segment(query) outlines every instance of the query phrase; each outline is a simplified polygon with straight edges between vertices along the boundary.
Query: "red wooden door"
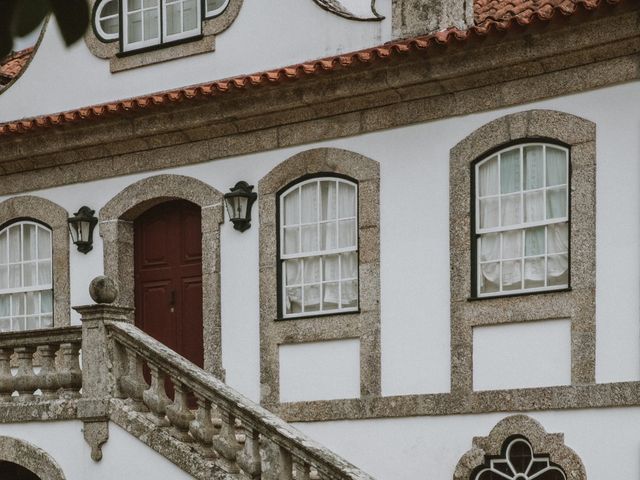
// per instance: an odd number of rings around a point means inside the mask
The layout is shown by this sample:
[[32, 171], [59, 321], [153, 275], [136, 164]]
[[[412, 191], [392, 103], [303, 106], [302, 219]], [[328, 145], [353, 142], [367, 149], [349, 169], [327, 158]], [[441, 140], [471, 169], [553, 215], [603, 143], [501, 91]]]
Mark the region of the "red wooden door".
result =
[[202, 281], [201, 214], [200, 207], [185, 201], [171, 201], [152, 207], [134, 221], [135, 291], [135, 322], [138, 327], [167, 346], [199, 366], [203, 367]]

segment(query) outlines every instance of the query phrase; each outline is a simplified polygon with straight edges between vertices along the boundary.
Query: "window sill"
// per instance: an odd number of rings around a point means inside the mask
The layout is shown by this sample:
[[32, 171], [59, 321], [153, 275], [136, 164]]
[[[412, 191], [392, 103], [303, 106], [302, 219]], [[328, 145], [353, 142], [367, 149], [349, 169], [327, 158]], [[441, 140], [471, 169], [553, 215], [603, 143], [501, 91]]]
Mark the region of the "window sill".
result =
[[275, 321], [280, 322], [294, 321], [298, 320], [319, 319], [324, 318], [344, 316], [353, 315], [357, 315], [361, 313], [360, 309], [355, 310], [351, 310], [342, 312], [336, 312], [320, 313], [312, 315], [307, 315], [284, 317], [280, 316], [275, 319]]
[[116, 54], [116, 57], [121, 58], [129, 56], [153, 51], [172, 47], [184, 44], [201, 40], [205, 37], [201, 33], [196, 35], [168, 42], [161, 43], [136, 49], [129, 50], [125, 51], [123, 50]]
[[519, 292], [511, 294], [507, 294], [490, 296], [473, 296], [467, 297], [467, 301], [471, 302], [476, 301], [484, 301], [489, 300], [510, 298], [526, 296], [539, 295], [568, 292], [572, 291], [572, 286], [567, 287], [558, 289], [527, 292]]

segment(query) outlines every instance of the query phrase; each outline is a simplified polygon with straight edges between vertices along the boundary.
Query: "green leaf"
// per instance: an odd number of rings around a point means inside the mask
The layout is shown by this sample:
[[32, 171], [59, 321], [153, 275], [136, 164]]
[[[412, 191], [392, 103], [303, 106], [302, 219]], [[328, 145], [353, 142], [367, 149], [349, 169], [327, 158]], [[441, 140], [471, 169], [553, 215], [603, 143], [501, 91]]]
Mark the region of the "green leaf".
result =
[[29, 34], [39, 26], [50, 10], [50, 6], [48, 0], [18, 0], [15, 4], [15, 8], [13, 16], [12, 27], [12, 33], [17, 36], [21, 37]]
[[82, 38], [86, 31], [89, 23], [89, 8], [87, 0], [49, 0], [54, 14], [60, 28], [64, 40], [68, 47], [70, 45]]

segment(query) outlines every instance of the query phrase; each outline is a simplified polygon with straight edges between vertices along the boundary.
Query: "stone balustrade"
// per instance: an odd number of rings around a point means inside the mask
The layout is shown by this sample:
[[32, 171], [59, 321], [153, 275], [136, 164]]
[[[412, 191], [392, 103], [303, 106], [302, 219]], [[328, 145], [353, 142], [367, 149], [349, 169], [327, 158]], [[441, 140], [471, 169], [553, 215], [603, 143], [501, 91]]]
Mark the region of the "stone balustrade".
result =
[[82, 327], [61, 328], [5, 333], [0, 333], [0, 402], [22, 403], [27, 402], [79, 398], [82, 385], [82, 372], [80, 368], [79, 357], [82, 339]]
[[[167, 429], [173, 438], [190, 445], [202, 456], [213, 459], [220, 468], [231, 474], [239, 474], [240, 478], [290, 480], [373, 480], [370, 476], [305, 436], [282, 420], [239, 394], [214, 376], [197, 367], [176, 353], [127, 322], [105, 320], [105, 327], [113, 347], [107, 350], [112, 352], [115, 383], [113, 387], [114, 396], [126, 400], [130, 407], [145, 416], [159, 428]], [[173, 386], [172, 399], [167, 393], [167, 378]]]

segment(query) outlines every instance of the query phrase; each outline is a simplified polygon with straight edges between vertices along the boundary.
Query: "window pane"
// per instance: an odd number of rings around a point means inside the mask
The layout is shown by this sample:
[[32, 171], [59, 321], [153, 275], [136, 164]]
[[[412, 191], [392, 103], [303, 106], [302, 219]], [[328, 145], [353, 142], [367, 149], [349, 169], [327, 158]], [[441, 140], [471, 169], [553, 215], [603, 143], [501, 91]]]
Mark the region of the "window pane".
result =
[[480, 200], [479, 211], [480, 209], [480, 228], [491, 228], [499, 226], [499, 198], [487, 198], [489, 199]]
[[23, 265], [24, 278], [23, 279], [23, 286], [27, 287], [37, 285], [37, 281], [38, 281], [36, 273], [36, 263], [30, 262]]
[[521, 223], [521, 198], [520, 193], [516, 195], [512, 195], [501, 197], [501, 226], [507, 226]]
[[197, 9], [196, 0], [186, 0], [184, 4], [184, 15], [183, 19], [184, 25], [183, 31], [190, 31], [195, 30], [198, 26], [198, 14]]
[[25, 318], [13, 318], [12, 329], [12, 330], [17, 331], [24, 331], [26, 328], [26, 323]]
[[41, 301], [40, 310], [41, 313], [49, 313], [53, 312], [52, 297], [52, 293], [51, 289], [46, 291], [42, 291], [40, 297]]
[[317, 223], [312, 225], [301, 226], [301, 232], [302, 236], [301, 241], [301, 252], [314, 252], [319, 250], [318, 237], [318, 227]]
[[352, 279], [358, 277], [358, 256], [356, 252], [341, 254], [341, 279]]
[[11, 304], [12, 312], [13, 316], [20, 315], [25, 315], [25, 294], [19, 293], [21, 294], [15, 294], [11, 295]]
[[343, 220], [339, 222], [339, 230], [338, 247], [340, 248], [353, 247], [357, 247], [356, 220]]
[[497, 195], [499, 193], [498, 182], [498, 157], [496, 156], [483, 163], [478, 170], [479, 176], [478, 180], [479, 184], [478, 192], [479, 196]]
[[49, 285], [52, 283], [51, 260], [47, 261], [42, 261], [38, 263], [38, 285]]
[[140, 42], [142, 39], [142, 15], [141, 11], [136, 13], [130, 14], [128, 16], [127, 26], [128, 42], [131, 43]]
[[0, 295], [0, 317], [6, 317], [10, 315], [10, 295]]
[[286, 288], [286, 297], [285, 301], [286, 305], [286, 310], [287, 314], [296, 313], [302, 312], [302, 290], [300, 286], [296, 288]]
[[500, 256], [500, 234], [486, 234], [481, 237], [480, 260], [483, 262], [491, 260], [498, 260]]
[[320, 311], [320, 285], [313, 285], [309, 286], [304, 286], [304, 312], [316, 311]]
[[31, 260], [36, 258], [36, 229], [35, 225], [31, 224], [23, 224], [23, 260]]
[[284, 254], [295, 254], [300, 251], [299, 240], [299, 227], [290, 227], [284, 229]]
[[9, 236], [9, 262], [18, 262], [21, 260], [20, 229], [20, 225], [15, 225], [17, 226], [10, 227], [8, 232]]
[[357, 307], [358, 293], [358, 288], [356, 280], [351, 280], [342, 282], [341, 289], [341, 306], [344, 308], [353, 308]]
[[503, 251], [502, 258], [505, 259], [518, 258], [522, 257], [522, 230], [515, 230], [517, 231], [505, 232], [503, 235]]
[[499, 291], [500, 269], [500, 263], [494, 263], [482, 264], [480, 268], [481, 268], [480, 291], [482, 293], [494, 293]]
[[207, 7], [207, 12], [214, 12], [221, 8], [223, 6], [224, 6], [227, 0], [207, 0], [206, 3]]
[[543, 146], [530, 146], [524, 148], [524, 177], [525, 189], [530, 190], [544, 187], [544, 171]]
[[137, 10], [139, 10], [141, 7], [141, 0], [126, 0], [128, 1], [127, 5], [128, 7], [128, 11]]
[[294, 225], [299, 224], [300, 220], [299, 213], [299, 204], [300, 198], [298, 188], [288, 194], [284, 198], [284, 225]]
[[104, 33], [116, 35], [119, 31], [119, 20], [117, 16], [113, 17], [100, 21], [100, 25]]
[[517, 290], [522, 288], [521, 282], [522, 278], [521, 271], [521, 261], [506, 261], [502, 263], [502, 286], [503, 290]]
[[502, 153], [500, 159], [500, 174], [501, 192], [502, 194], [520, 191], [521, 190], [520, 177], [520, 150], [518, 148]]
[[316, 182], [312, 182], [304, 185], [301, 187], [302, 203], [302, 223], [310, 223], [318, 221], [318, 198], [317, 192], [318, 186]]
[[31, 315], [39, 313], [40, 300], [38, 292], [26, 292], [26, 314]]
[[159, 17], [157, 9], [144, 11], [144, 40], [149, 40], [159, 38], [159, 27], [158, 23]]
[[340, 218], [345, 218], [354, 217], [356, 214], [356, 189], [354, 185], [349, 184], [340, 182], [338, 187], [339, 191], [339, 214]]
[[549, 286], [559, 286], [568, 284], [568, 256], [565, 254], [561, 255], [549, 255], [547, 262], [547, 273], [548, 277], [547, 281]]
[[336, 181], [320, 181], [321, 201], [321, 213], [320, 220], [331, 220], [336, 219], [337, 203]]
[[4, 265], [8, 263], [8, 255], [7, 251], [8, 245], [8, 232], [5, 230], [4, 232], [0, 233], [0, 265]]
[[548, 253], [564, 253], [568, 251], [568, 224], [565, 223], [561, 224], [548, 225], [548, 237], [547, 241], [548, 249]]
[[144, 4], [143, 2], [144, 8], [146, 8], [158, 7], [158, 0], [144, 0]]
[[567, 156], [565, 151], [551, 147], [547, 147], [546, 152], [547, 166], [546, 164], [547, 174], [547, 186], [561, 185], [567, 183]]
[[321, 281], [321, 260], [319, 256], [314, 258], [306, 259], [304, 261], [304, 283], [307, 284], [312, 283], [316, 283]]
[[15, 265], [9, 265], [9, 287], [13, 288], [22, 287], [22, 273], [21, 264]]
[[535, 191], [537, 192], [525, 193], [524, 195], [525, 205], [524, 203], [525, 218], [525, 222], [535, 222], [544, 220], [545, 213], [544, 200], [544, 191]]
[[544, 257], [535, 257], [537, 258], [525, 259], [525, 288], [533, 288], [544, 287], [545, 281], [545, 261]]
[[339, 264], [338, 255], [332, 255], [323, 257], [323, 280], [326, 281], [338, 280], [339, 276]]
[[332, 222], [328, 223], [322, 224], [320, 226], [321, 231], [320, 244], [321, 250], [328, 250], [337, 248], [337, 226], [336, 222]]
[[52, 254], [51, 241], [51, 232], [44, 228], [38, 226], [38, 259], [47, 259], [51, 258]]
[[41, 324], [42, 328], [52, 328], [53, 326], [53, 317], [50, 315], [43, 315], [41, 318]]
[[562, 218], [567, 216], [566, 187], [551, 189], [547, 189], [547, 219]]
[[525, 232], [525, 256], [541, 255], [545, 253], [545, 227], [536, 227], [538, 228], [527, 229]]
[[301, 273], [302, 269], [301, 265], [301, 261], [295, 260], [288, 260], [284, 262], [285, 264], [285, 282], [287, 286], [294, 285], [300, 285], [302, 282], [302, 278]]
[[7, 266], [0, 266], [0, 290], [5, 289], [9, 287], [9, 267]]
[[339, 308], [339, 300], [340, 302], [339, 293], [339, 283], [335, 282], [336, 283], [330, 283], [324, 284], [324, 290], [322, 310], [334, 310]]
[[181, 23], [181, 16], [180, 3], [172, 3], [167, 5], [165, 11], [166, 16], [166, 20], [165, 18], [167, 33], [169, 35], [174, 35], [182, 32]]
[[102, 10], [102, 17], [110, 16], [113, 15], [117, 15], [119, 11], [119, 4], [118, 0], [110, 0], [109, 2], [108, 0]]
[[29, 330], [39, 329], [40, 327], [40, 323], [39, 316], [30, 316], [32, 317], [27, 317], [26, 322], [26, 329]]
[[6, 332], [11, 330], [11, 320], [10, 318], [6, 318], [4, 319], [0, 319], [0, 332]]

